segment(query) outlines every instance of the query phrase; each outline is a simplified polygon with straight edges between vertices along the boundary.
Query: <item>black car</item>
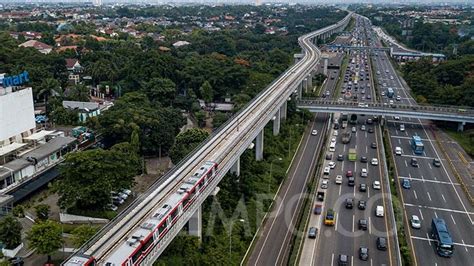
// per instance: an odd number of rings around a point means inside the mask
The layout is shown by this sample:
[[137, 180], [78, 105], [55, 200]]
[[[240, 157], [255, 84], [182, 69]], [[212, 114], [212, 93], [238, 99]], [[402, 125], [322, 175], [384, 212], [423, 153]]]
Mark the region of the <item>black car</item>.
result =
[[360, 162], [363, 163], [367, 163], [368, 161], [367, 157], [366, 156], [362, 156], [360, 159]]
[[366, 192], [367, 191], [367, 187], [366, 184], [362, 183], [359, 185], [359, 191], [362, 192]]
[[439, 159], [435, 158], [433, 160], [433, 165], [436, 167], [440, 167], [441, 165], [441, 163]]
[[377, 248], [378, 250], [382, 250], [383, 251], [387, 250], [387, 240], [383, 237], [378, 237], [376, 242]]
[[365, 219], [359, 219], [358, 224], [359, 231], [360, 230], [367, 230], [368, 226], [368, 221]]
[[371, 143], [371, 148], [376, 149], [377, 148], [377, 144], [374, 142]]
[[343, 161], [344, 160], [344, 156], [341, 154], [340, 153], [337, 157], [337, 161]]
[[362, 260], [367, 261], [369, 256], [368, 252], [368, 248], [364, 247], [360, 247], [359, 252], [359, 258]]
[[369, 128], [368, 131], [370, 133], [374, 133], [374, 129], [373, 128]]
[[353, 199], [351, 198], [347, 198], [349, 199], [346, 199], [345, 203], [345, 207], [348, 209], [352, 209], [353, 207]]
[[411, 166], [415, 167], [419, 167], [418, 162], [416, 158], [411, 158], [411, 163], [410, 161]]
[[330, 153], [326, 154], [326, 160], [332, 160], [332, 155], [333, 154]]
[[363, 210], [367, 209], [366, 208], [366, 202], [363, 200], [359, 200], [358, 205], [358, 209]]
[[355, 181], [354, 177], [349, 177], [348, 180], [348, 186], [353, 187], [355, 186]]

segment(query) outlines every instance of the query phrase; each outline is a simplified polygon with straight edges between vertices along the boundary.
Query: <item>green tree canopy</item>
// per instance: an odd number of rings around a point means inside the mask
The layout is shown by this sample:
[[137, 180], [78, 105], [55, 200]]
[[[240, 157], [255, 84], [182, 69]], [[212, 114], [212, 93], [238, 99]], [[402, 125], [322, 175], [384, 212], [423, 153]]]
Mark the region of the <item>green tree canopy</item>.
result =
[[88, 225], [80, 225], [71, 232], [72, 234], [72, 240], [75, 247], [78, 248], [81, 246], [91, 238], [92, 238], [97, 231], [97, 227], [95, 227]]
[[173, 163], [176, 164], [195, 148], [210, 135], [207, 131], [197, 128], [193, 128], [185, 131], [177, 135], [176, 140], [170, 151], [170, 156]]
[[50, 220], [46, 220], [46, 221], [39, 223], [33, 225], [27, 236], [29, 243], [30, 248], [34, 248], [38, 254], [48, 255], [48, 261], [51, 261], [51, 255], [60, 248], [61, 248], [63, 243], [61, 226], [57, 223]]
[[16, 248], [21, 242], [21, 234], [22, 226], [20, 222], [14, 217], [11, 215], [7, 215], [0, 220], [0, 242], [3, 242], [6, 246], [6, 248], [11, 249]]

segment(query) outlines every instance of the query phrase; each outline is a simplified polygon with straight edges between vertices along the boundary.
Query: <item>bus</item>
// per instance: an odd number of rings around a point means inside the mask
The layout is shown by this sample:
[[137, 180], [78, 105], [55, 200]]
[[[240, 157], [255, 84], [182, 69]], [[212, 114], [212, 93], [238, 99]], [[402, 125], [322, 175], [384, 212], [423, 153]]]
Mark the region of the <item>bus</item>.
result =
[[350, 148], [349, 151], [348, 157], [349, 161], [356, 161], [357, 159], [357, 153], [355, 148]]
[[453, 241], [449, 232], [447, 228], [446, 224], [444, 220], [439, 218], [433, 218], [432, 221], [432, 227], [431, 234], [432, 238], [434, 238], [437, 251], [438, 255], [445, 257], [450, 257], [453, 255], [454, 247]]
[[394, 94], [394, 90], [392, 88], [388, 88], [387, 91], [387, 97], [392, 98], [393, 98]]
[[423, 144], [421, 139], [420, 136], [412, 136], [411, 145], [413, 150], [415, 154], [423, 154], [424, 150], [424, 144]]

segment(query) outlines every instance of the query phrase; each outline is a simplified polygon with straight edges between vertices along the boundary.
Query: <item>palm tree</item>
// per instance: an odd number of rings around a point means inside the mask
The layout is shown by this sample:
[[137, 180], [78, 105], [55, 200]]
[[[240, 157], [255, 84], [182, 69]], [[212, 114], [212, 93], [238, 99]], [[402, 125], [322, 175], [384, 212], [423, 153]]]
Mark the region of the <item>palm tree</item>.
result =
[[47, 114], [48, 112], [48, 101], [49, 97], [62, 97], [63, 93], [62, 89], [59, 82], [55, 79], [51, 78], [47, 78], [41, 83], [39, 92], [37, 94], [37, 98], [43, 98], [45, 104], [46, 112]]

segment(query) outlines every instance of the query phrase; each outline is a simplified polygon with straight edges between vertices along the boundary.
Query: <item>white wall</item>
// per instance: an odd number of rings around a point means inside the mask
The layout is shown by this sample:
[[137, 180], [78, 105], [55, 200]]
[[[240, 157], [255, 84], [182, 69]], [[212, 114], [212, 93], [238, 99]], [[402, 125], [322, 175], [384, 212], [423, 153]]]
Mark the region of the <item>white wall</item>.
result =
[[36, 127], [35, 122], [33, 101], [32, 88], [27, 88], [14, 92], [5, 94], [0, 96], [0, 142], [20, 134]]

